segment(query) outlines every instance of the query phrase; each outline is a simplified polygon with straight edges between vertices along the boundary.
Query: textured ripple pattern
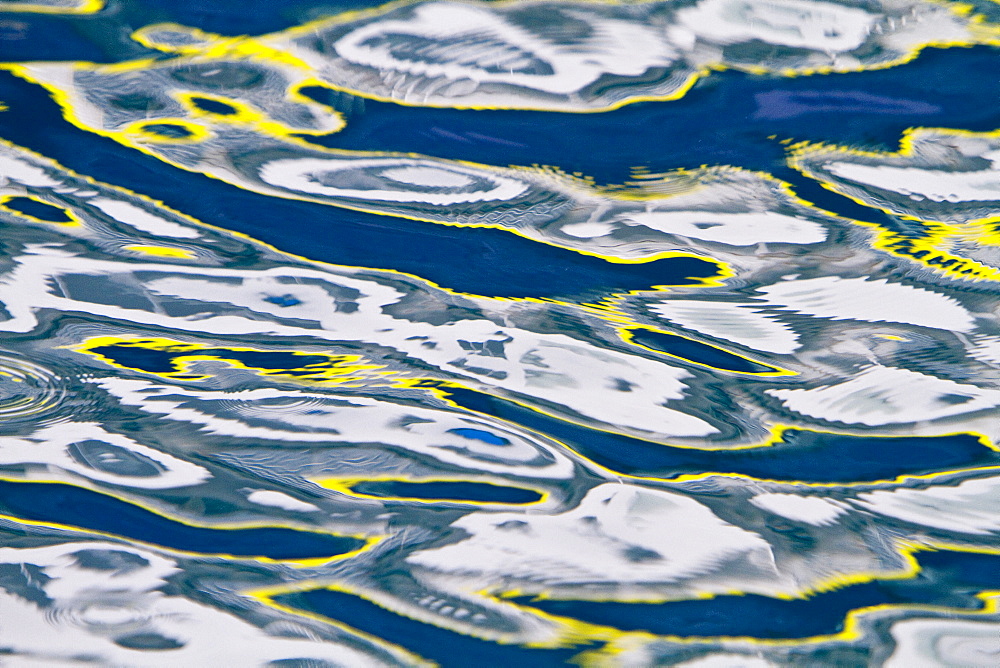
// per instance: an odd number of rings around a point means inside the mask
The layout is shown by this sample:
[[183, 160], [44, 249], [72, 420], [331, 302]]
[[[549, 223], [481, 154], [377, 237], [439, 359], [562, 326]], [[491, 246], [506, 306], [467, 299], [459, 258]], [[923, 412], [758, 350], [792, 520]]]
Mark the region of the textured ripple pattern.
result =
[[[903, 0], [694, 0], [690, 2], [411, 1], [337, 14], [303, 2], [278, 10], [219, 4], [236, 38], [209, 27], [211, 15], [151, 0], [0, 2], [0, 45], [48, 50], [46, 57], [9, 57], [0, 67], [0, 653], [14, 665], [241, 666], [553, 665], [622, 666], [991, 666], [1000, 650], [1000, 236], [1000, 122], [989, 99], [948, 127], [914, 127], [946, 102], [896, 98], [864, 76], [903, 81], [923, 63], [946, 57], [1000, 62], [996, 4]], [[652, 142], [670, 112], [696, 128], [717, 123], [726, 158], [664, 165]], [[596, 126], [647, 157], [619, 182], [602, 182], [577, 168], [607, 161], [586, 139]], [[833, 139], [801, 115], [847, 113], [862, 135]], [[713, 119], [696, 110], [714, 94], [735, 110], [752, 88], [757, 113]], [[514, 159], [551, 144], [565, 147], [565, 165]], [[757, 145], [768, 168], [741, 159], [739, 141]], [[901, 120], [878, 137], [870, 111]], [[271, 31], [237, 27], [266, 16], [284, 25]], [[415, 152], [405, 143], [418, 135], [437, 150]], [[764, 120], [784, 134], [757, 133]]]

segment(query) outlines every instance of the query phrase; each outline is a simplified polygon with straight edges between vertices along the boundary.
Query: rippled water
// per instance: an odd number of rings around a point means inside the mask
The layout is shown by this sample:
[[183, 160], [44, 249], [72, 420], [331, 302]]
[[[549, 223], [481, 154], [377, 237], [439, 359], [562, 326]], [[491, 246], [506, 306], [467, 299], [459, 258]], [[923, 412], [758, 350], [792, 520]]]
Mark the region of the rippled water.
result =
[[989, 2], [787, 0], [406, 2], [391, 5], [133, 0], [0, 0], [0, 649], [11, 665], [368, 665], [995, 666], [1000, 638], [1000, 320], [1000, 113], [1000, 8]]

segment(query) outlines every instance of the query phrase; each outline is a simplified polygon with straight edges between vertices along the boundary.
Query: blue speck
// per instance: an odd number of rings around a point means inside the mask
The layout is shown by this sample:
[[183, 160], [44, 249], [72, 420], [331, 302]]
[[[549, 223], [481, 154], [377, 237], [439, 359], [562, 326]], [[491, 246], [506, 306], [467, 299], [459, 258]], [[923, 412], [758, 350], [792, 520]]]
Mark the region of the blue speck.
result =
[[467, 439], [482, 441], [488, 444], [502, 446], [510, 445], [510, 442], [506, 439], [489, 432], [483, 430], [468, 428], [449, 429], [449, 433], [453, 433]]
[[264, 299], [264, 301], [283, 307], [288, 307], [297, 305], [302, 303], [300, 300], [289, 294], [279, 296], [269, 296]]

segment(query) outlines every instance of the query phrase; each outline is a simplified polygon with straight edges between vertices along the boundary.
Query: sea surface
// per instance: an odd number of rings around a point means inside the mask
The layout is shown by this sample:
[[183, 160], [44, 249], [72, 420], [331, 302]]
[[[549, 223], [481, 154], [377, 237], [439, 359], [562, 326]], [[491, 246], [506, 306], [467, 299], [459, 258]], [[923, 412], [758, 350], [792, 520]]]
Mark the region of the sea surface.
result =
[[1000, 655], [1000, 4], [941, 0], [405, 0], [389, 4], [308, 0], [0, 0], [0, 666], [678, 666], [689, 668], [998, 666]]

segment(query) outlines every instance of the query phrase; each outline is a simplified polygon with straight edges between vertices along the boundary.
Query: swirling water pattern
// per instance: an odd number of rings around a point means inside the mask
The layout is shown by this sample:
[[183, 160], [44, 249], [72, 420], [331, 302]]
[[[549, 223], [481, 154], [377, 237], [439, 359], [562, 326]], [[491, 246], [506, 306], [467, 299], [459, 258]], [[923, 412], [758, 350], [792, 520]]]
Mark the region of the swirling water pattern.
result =
[[1000, 137], [997, 5], [926, 0], [785, 0], [414, 2], [344, 8], [221, 2], [210, 12], [194, 3], [147, 0], [0, 2], [0, 333], [0, 655], [15, 665], [366, 665], [995, 666], [1000, 649], [1000, 305]]

